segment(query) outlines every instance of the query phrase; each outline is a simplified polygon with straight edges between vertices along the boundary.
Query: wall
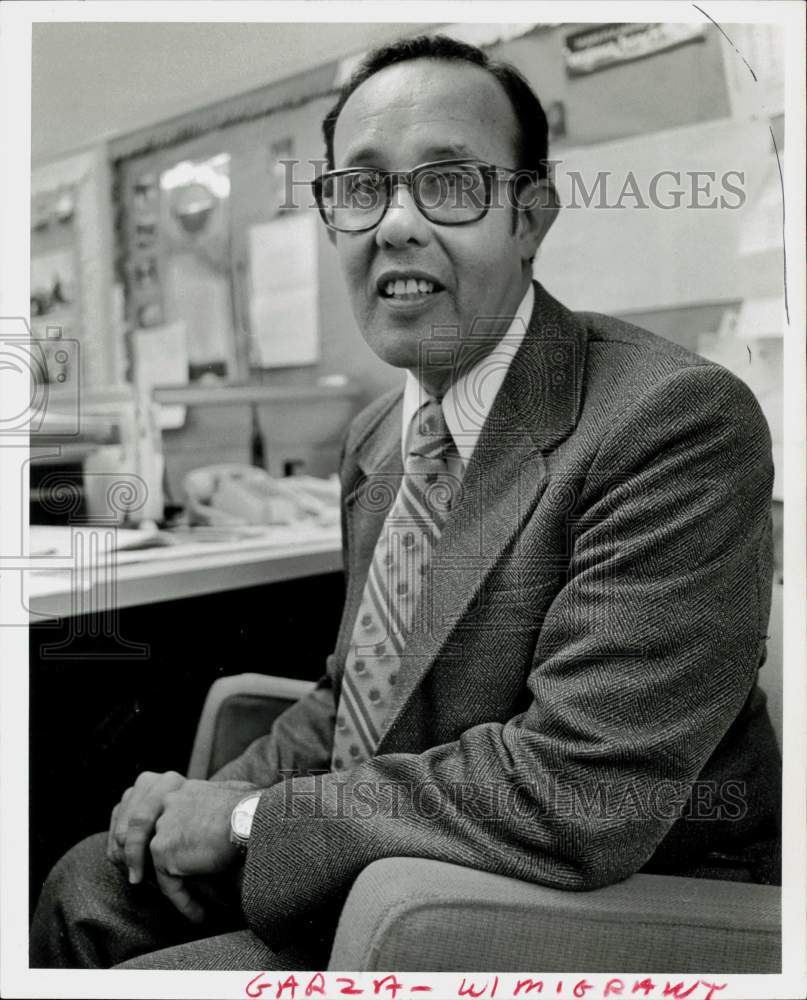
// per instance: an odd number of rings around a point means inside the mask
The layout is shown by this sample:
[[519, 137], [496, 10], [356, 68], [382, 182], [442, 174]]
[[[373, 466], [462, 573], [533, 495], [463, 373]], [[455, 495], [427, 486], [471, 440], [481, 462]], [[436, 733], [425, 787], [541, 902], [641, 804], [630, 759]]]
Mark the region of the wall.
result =
[[[42, 21], [32, 24], [31, 150], [34, 163], [45, 162], [135, 131], [320, 66], [393, 37], [425, 27], [417, 23], [375, 22], [338, 22], [313, 26], [310, 22], [155, 21]], [[148, 9], [134, 16], [149, 17]]]
[[729, 110], [729, 101], [723, 72], [721, 35], [710, 26], [705, 32], [704, 40], [659, 53], [647, 58], [615, 65], [587, 76], [569, 77], [566, 72], [563, 54], [564, 38], [586, 25], [564, 24], [534, 32], [528, 36], [495, 46], [491, 53], [513, 63], [529, 80], [545, 107], [555, 101], [563, 101], [566, 107], [566, 136], [553, 142], [551, 155], [567, 146], [587, 145], [725, 116]]
[[[546, 105], [560, 100], [565, 106], [566, 134], [553, 141], [550, 156], [563, 160], [562, 168], [583, 170], [589, 185], [600, 168], [620, 177], [631, 168], [645, 184], [659, 169], [745, 169], [748, 189], [758, 188], [770, 157], [766, 123], [733, 122], [721, 34], [709, 25], [702, 40], [585, 76], [567, 76], [562, 43], [579, 25], [541, 27], [490, 47], [491, 54], [508, 59], [523, 71]], [[570, 307], [627, 313], [741, 298], [748, 294], [775, 294], [781, 271], [778, 254], [737, 262], [737, 243], [744, 213], [713, 213], [693, 232], [692, 211], [657, 211], [622, 211], [616, 220], [613, 212], [564, 212], [549, 237], [535, 272]], [[302, 162], [324, 155], [319, 122], [332, 101], [339, 66], [334, 63], [116, 141], [111, 150], [120, 163], [123, 184], [137, 172], [163, 168], [184, 158], [204, 158], [225, 150], [231, 154], [233, 261], [242, 276], [247, 264], [246, 236], [249, 225], [273, 217], [270, 145], [290, 136], [294, 141], [294, 155]], [[264, 384], [307, 384], [320, 376], [343, 372], [355, 377], [368, 400], [398, 382], [398, 376], [375, 358], [358, 335], [331, 245], [320, 226], [318, 256], [321, 283], [318, 310], [322, 356], [319, 364], [305, 369], [253, 372]], [[637, 266], [635, 246], [652, 244], [655, 257], [647, 270]], [[134, 156], [139, 149], [157, 146], [156, 151]], [[242, 279], [235, 295], [246, 295]], [[174, 140], [185, 135], [196, 136], [182, 143]]]
[[[760, 113], [738, 82], [737, 55], [716, 28], [707, 24], [702, 39], [643, 59], [614, 65], [587, 76], [568, 76], [564, 61], [564, 40], [581, 25], [541, 26], [491, 45], [490, 53], [513, 62], [524, 72], [546, 105], [563, 102], [566, 130], [552, 141], [550, 156], [563, 162], [558, 171], [582, 170], [589, 186], [600, 169], [620, 178], [632, 170], [644, 185], [659, 169], [742, 169], [748, 198], [741, 211], [710, 212], [620, 209], [563, 211], [537, 259], [535, 273], [566, 305], [624, 315], [696, 350], [711, 345], [747, 296], [775, 299], [782, 291], [781, 250], [777, 242], [778, 169], [768, 128], [772, 125], [781, 150], [783, 136], [775, 102]], [[248, 226], [273, 217], [271, 145], [291, 136], [298, 160], [319, 159], [323, 153], [319, 122], [332, 100], [342, 66], [326, 61], [317, 69], [211, 104], [118, 138], [108, 145], [121, 191], [137, 172], [226, 151], [231, 155], [233, 257], [239, 313], [244, 313]], [[313, 366], [251, 372], [253, 379], [267, 385], [310, 385], [323, 375], [346, 374], [355, 380], [365, 401], [400, 381], [401, 375], [378, 361], [358, 335], [333, 249], [322, 226], [318, 233], [320, 362]], [[218, 440], [214, 452], [242, 453], [249, 436], [249, 410], [243, 407], [190, 415], [184, 428], [167, 436], [170, 449], [176, 453]], [[774, 347], [752, 351], [755, 365], [768, 365], [761, 378], [750, 372], [751, 384], [775, 384], [777, 390], [766, 404], [772, 427], [779, 426], [781, 372]], [[728, 26], [732, 37], [743, 38], [744, 51], [751, 40], [736, 26]], [[776, 89], [767, 86], [761, 66], [756, 67], [767, 100]], [[462, 35], [467, 26], [442, 29]]]

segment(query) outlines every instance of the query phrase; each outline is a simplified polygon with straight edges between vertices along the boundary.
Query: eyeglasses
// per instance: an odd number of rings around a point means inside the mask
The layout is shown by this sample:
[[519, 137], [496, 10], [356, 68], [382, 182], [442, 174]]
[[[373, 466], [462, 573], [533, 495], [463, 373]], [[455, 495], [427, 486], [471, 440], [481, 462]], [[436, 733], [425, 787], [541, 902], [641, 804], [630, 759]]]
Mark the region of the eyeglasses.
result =
[[337, 232], [354, 233], [369, 231], [379, 224], [389, 208], [395, 186], [402, 183], [407, 186], [418, 209], [427, 220], [440, 225], [459, 226], [479, 221], [491, 206], [494, 181], [498, 175], [519, 173], [515, 170], [472, 159], [448, 159], [421, 164], [409, 171], [390, 171], [373, 167], [354, 167], [326, 172], [311, 182], [321, 217], [328, 228]]

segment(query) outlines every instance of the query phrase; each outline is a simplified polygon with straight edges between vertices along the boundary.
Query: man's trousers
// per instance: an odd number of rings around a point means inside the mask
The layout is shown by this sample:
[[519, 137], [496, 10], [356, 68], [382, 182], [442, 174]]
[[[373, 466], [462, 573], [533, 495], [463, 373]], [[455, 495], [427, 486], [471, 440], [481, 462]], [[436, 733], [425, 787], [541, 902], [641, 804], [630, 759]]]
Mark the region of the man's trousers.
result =
[[35, 968], [108, 968], [226, 970], [248, 971], [326, 969], [329, 955], [308, 946], [289, 948], [275, 954], [247, 928], [238, 902], [234, 880], [187, 880], [206, 909], [206, 921], [195, 926], [176, 910], [154, 883], [129, 884], [126, 872], [106, 857], [107, 834], [103, 833], [85, 839], [65, 854], [51, 872], [43, 888], [32, 922], [30, 938], [30, 967]]

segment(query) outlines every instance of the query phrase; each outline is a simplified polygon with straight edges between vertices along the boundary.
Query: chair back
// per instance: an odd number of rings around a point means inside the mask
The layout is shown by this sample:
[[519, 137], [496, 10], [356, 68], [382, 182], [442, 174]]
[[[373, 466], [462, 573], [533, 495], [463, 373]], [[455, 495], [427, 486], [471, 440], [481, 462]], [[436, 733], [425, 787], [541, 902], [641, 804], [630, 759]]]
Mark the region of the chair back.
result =
[[783, 710], [783, 586], [779, 583], [774, 583], [772, 593], [771, 610], [768, 633], [766, 661], [759, 673], [758, 682], [767, 697], [768, 710], [780, 749], [782, 748]]

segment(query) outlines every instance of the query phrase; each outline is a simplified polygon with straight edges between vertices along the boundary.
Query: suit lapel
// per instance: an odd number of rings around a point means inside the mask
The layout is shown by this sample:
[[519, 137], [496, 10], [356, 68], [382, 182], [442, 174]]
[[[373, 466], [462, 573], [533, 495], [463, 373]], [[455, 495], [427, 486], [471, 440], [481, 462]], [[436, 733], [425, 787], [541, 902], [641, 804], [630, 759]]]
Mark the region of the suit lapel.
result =
[[449, 638], [510, 543], [517, 537], [544, 490], [547, 476], [545, 455], [570, 434], [576, 424], [581, 403], [586, 351], [586, 330], [582, 323], [535, 283], [535, 305], [525, 337], [486, 420], [464, 475], [461, 498], [452, 510], [436, 548], [432, 564], [432, 605], [421, 607], [415, 632], [408, 640], [391, 710], [391, 720], [379, 746], [380, 753], [413, 693], [439, 656], [459, 656], [462, 650], [448, 645]]

